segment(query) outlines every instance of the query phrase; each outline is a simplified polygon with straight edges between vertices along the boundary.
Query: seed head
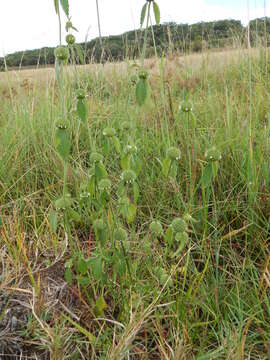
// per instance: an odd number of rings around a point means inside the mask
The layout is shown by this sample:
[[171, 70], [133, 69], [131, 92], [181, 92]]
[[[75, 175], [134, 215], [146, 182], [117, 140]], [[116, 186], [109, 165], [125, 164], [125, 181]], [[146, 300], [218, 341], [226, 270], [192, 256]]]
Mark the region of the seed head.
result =
[[181, 218], [175, 218], [172, 223], [172, 227], [174, 232], [177, 233], [181, 233], [186, 231], [187, 229], [187, 224], [185, 220]]
[[131, 123], [128, 121], [124, 121], [122, 124], [122, 129], [125, 130], [129, 130], [131, 127]]
[[82, 89], [78, 89], [80, 90], [77, 90], [76, 96], [78, 100], [84, 100], [86, 96], [85, 93], [86, 92]]
[[189, 238], [187, 233], [184, 231], [185, 232], [180, 232], [176, 233], [175, 238], [176, 241], [180, 243], [185, 243], [187, 242]]
[[205, 153], [205, 158], [207, 162], [213, 162], [220, 161], [222, 158], [221, 152], [214, 146], [212, 148], [208, 149]]
[[102, 162], [103, 160], [103, 156], [100, 154], [96, 152], [93, 152], [90, 157], [90, 159], [91, 163], [95, 163]]
[[175, 161], [176, 161], [180, 160], [181, 154], [180, 150], [178, 148], [174, 147], [170, 147], [167, 151], [167, 156], [170, 160]]
[[72, 200], [70, 194], [67, 194], [63, 196], [55, 201], [55, 206], [57, 210], [64, 210], [68, 208], [72, 205]]
[[183, 101], [180, 105], [179, 107], [179, 111], [181, 111], [187, 113], [192, 112], [193, 110], [192, 104], [191, 103], [187, 101]]
[[158, 221], [152, 221], [150, 225], [150, 229], [151, 233], [157, 236], [162, 235], [163, 231], [163, 229], [161, 223]]
[[67, 124], [66, 126], [65, 122], [58, 122], [60, 123], [56, 123], [58, 124], [56, 125], [59, 130], [66, 130], [67, 128]]
[[142, 69], [143, 70], [140, 70], [138, 75], [139, 77], [139, 79], [146, 80], [148, 76], [148, 72], [146, 70]]
[[85, 199], [90, 197], [90, 193], [88, 192], [83, 192], [80, 194], [80, 198], [83, 199]]
[[134, 145], [128, 145], [124, 148], [124, 152], [125, 154], [134, 155], [137, 153], [137, 147]]
[[99, 182], [98, 187], [100, 191], [105, 191], [103, 190], [109, 191], [111, 189], [111, 185], [112, 185], [110, 180], [108, 179], [103, 179]]
[[103, 220], [101, 219], [96, 219], [93, 224], [94, 229], [97, 230], [101, 231], [102, 230], [105, 228], [105, 224]]
[[103, 135], [106, 137], [112, 137], [116, 135], [116, 130], [114, 128], [108, 127], [103, 130]]
[[58, 46], [55, 50], [55, 57], [60, 61], [67, 61], [69, 57], [69, 51], [67, 47], [62, 46]]
[[132, 170], [127, 170], [123, 171], [121, 175], [121, 179], [127, 184], [133, 184], [136, 179], [136, 175], [134, 171]]
[[115, 241], [126, 242], [127, 238], [127, 234], [126, 230], [122, 228], [119, 228], [114, 231], [114, 237]]
[[66, 41], [68, 45], [73, 45], [75, 43], [75, 39], [74, 35], [70, 34], [69, 34], [67, 35], [66, 36]]

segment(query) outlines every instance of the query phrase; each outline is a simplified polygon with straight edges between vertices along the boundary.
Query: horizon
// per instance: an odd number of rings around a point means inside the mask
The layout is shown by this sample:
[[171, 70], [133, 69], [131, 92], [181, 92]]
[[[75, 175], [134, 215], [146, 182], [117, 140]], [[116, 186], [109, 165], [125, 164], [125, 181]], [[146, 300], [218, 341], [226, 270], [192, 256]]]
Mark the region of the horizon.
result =
[[[58, 45], [58, 22], [53, 6], [53, 0], [46, 4], [37, 0], [29, 0], [27, 4], [17, 3], [17, 0], [11, 0], [3, 5], [0, 17], [0, 57], [9, 55], [15, 52], [22, 52], [47, 47], [54, 47]], [[161, 10], [161, 23], [174, 22], [178, 24], [192, 24], [200, 22], [212, 22], [222, 20], [240, 20], [243, 25], [247, 24], [249, 20], [263, 17], [268, 15], [270, 11], [268, 0], [239, 0], [236, 5], [233, 0], [191, 0], [185, 7], [165, 0], [157, 0]], [[121, 15], [121, 22], [111, 16], [115, 11], [115, 5], [108, 0], [99, 0], [99, 4], [101, 16], [101, 31], [103, 37], [118, 35], [139, 28], [139, 21], [141, 8], [143, 1], [138, 6], [138, 0], [129, 0], [124, 3], [120, 2], [119, 11], [119, 18]], [[76, 6], [74, 0], [70, 0], [70, 11], [74, 25], [79, 29], [79, 33], [75, 33], [77, 43], [83, 43], [87, 36], [87, 42], [98, 37], [98, 31], [95, 2], [91, 1], [76, 0]], [[14, 20], [10, 21], [9, 13], [13, 14]], [[249, 15], [248, 12], [247, 1], [250, 1]], [[62, 13], [62, 24], [66, 22]], [[14, 8], [17, 10], [15, 14]], [[20, 14], [24, 14], [23, 18]]]

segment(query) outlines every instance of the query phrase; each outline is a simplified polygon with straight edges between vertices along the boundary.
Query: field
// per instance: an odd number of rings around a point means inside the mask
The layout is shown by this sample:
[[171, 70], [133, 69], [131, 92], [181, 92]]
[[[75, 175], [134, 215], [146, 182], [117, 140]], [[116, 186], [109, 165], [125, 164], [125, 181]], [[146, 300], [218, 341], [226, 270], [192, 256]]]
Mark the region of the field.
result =
[[146, 101], [141, 107], [136, 103], [134, 77], [138, 70], [134, 62], [99, 65], [69, 66], [57, 83], [54, 68], [0, 72], [0, 260], [0, 359], [180, 359], [270, 359], [270, 257], [269, 253], [270, 179], [270, 69], [267, 50], [263, 49], [249, 51], [240, 49], [221, 52], [206, 52], [202, 54], [146, 60], [145, 67], [149, 74], [149, 89]]

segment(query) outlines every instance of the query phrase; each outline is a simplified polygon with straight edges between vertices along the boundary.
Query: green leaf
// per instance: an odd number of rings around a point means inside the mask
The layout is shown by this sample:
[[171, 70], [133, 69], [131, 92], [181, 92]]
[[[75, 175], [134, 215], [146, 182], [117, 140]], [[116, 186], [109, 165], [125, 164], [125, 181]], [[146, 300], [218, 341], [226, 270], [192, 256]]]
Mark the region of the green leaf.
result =
[[72, 282], [73, 275], [72, 270], [71, 268], [66, 268], [65, 273], [65, 279], [68, 284], [71, 284]]
[[54, 233], [56, 233], [58, 224], [58, 215], [56, 211], [52, 210], [51, 212], [50, 210], [49, 217], [49, 223], [51, 228]]
[[138, 177], [141, 171], [143, 163], [142, 162], [140, 159], [136, 159], [134, 162], [133, 166], [137, 177]]
[[68, 209], [68, 214], [71, 220], [75, 222], [75, 223], [79, 223], [81, 222], [81, 218], [80, 214], [71, 208]]
[[165, 234], [165, 239], [167, 243], [171, 246], [172, 246], [173, 242], [173, 230], [171, 226], [169, 226]]
[[67, 161], [69, 156], [71, 144], [70, 145], [69, 135], [67, 129], [57, 129], [56, 134], [56, 147], [57, 151], [60, 155], [64, 161]]
[[131, 155], [127, 154], [123, 156], [122, 155], [121, 162], [121, 166], [123, 170], [129, 170], [130, 168], [130, 156]]
[[171, 166], [171, 160], [169, 158], [165, 158], [162, 162], [162, 174], [166, 177], [168, 177], [170, 168]]
[[115, 136], [114, 135], [112, 139], [114, 146], [115, 150], [117, 154], [120, 154], [121, 150], [120, 142], [118, 138]]
[[94, 278], [97, 280], [101, 280], [103, 276], [103, 271], [102, 262], [101, 258], [94, 258], [96, 259], [91, 259], [88, 263], [93, 273]]
[[136, 215], [136, 210], [137, 212], [136, 206], [134, 204], [130, 203], [126, 208], [126, 216], [128, 223], [132, 223], [135, 219]]
[[146, 12], [148, 3], [147, 3], [145, 4], [144, 4], [143, 8], [142, 6], [140, 21], [140, 26], [142, 27], [145, 20]]
[[153, 4], [153, 8], [155, 17], [156, 24], [159, 25], [160, 23], [160, 10], [158, 5], [154, 0]]
[[106, 228], [102, 230], [98, 230], [97, 232], [97, 236], [100, 243], [102, 247], [104, 247], [106, 243], [107, 239], [107, 232]]
[[95, 175], [98, 182], [103, 179], [106, 178], [107, 178], [107, 172], [103, 164], [101, 163], [96, 163], [95, 166]]
[[69, 4], [68, 0], [60, 0], [61, 5], [67, 17], [69, 17]]
[[57, 15], [59, 12], [59, 0], [54, 0], [54, 5], [56, 13]]
[[202, 178], [201, 180], [203, 189], [204, 188], [206, 188], [210, 186], [212, 181], [213, 173], [212, 165], [211, 163], [207, 163], [207, 164], [203, 170]]
[[133, 193], [134, 203], [136, 204], [139, 198], [139, 193], [140, 193], [138, 184], [136, 183], [138, 182], [134, 182], [133, 187]]
[[77, 275], [76, 279], [79, 285], [84, 286], [86, 286], [90, 284], [91, 283], [91, 279], [90, 278], [85, 276]]
[[140, 79], [138, 83], [137, 82], [136, 91], [136, 99], [139, 106], [141, 106], [145, 103], [147, 96], [147, 81], [144, 79]]
[[104, 310], [106, 310], [108, 306], [103, 296], [102, 295], [97, 299], [96, 304], [93, 311], [94, 311], [95, 316], [100, 317], [104, 317]]
[[81, 121], [84, 122], [86, 121], [86, 108], [84, 100], [79, 99], [77, 102], [77, 113]]
[[77, 263], [77, 264], [76, 268], [78, 272], [82, 275], [85, 275], [86, 274], [88, 269], [88, 265], [87, 261], [86, 261], [81, 257], [80, 257]]

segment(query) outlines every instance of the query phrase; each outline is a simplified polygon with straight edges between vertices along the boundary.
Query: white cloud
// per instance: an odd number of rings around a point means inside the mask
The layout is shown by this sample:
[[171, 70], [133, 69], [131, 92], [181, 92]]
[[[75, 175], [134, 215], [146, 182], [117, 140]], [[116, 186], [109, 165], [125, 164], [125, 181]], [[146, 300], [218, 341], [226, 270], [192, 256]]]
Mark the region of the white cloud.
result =
[[[57, 18], [54, 11], [53, 0], [10, 0], [1, 3], [0, 22], [0, 55], [10, 53], [16, 51], [37, 48], [45, 46], [55, 46], [58, 42], [58, 27]], [[242, 1], [243, 5], [234, 7], [220, 4], [221, 0], [216, 1], [217, 5], [211, 5], [207, 4], [207, 0], [191, 0], [187, 1], [175, 0], [158, 0], [161, 9], [162, 21], [171, 21], [189, 23], [230, 18], [240, 19], [244, 22], [247, 22], [247, 13], [246, 0], [234, 0], [237, 2]], [[138, 27], [141, 7], [144, 0], [99, 0], [100, 6], [102, 31], [103, 35], [118, 34]], [[98, 36], [96, 13], [95, 0], [70, 0], [71, 13], [73, 21], [80, 31], [77, 37], [77, 41], [84, 41], [88, 28], [90, 28], [89, 35], [89, 39]], [[262, 0], [253, 0], [251, 11], [251, 18], [257, 16], [263, 16], [263, 7]], [[254, 1], [258, 2], [254, 6]], [[226, 4], [227, 0], [222, 1]]]

